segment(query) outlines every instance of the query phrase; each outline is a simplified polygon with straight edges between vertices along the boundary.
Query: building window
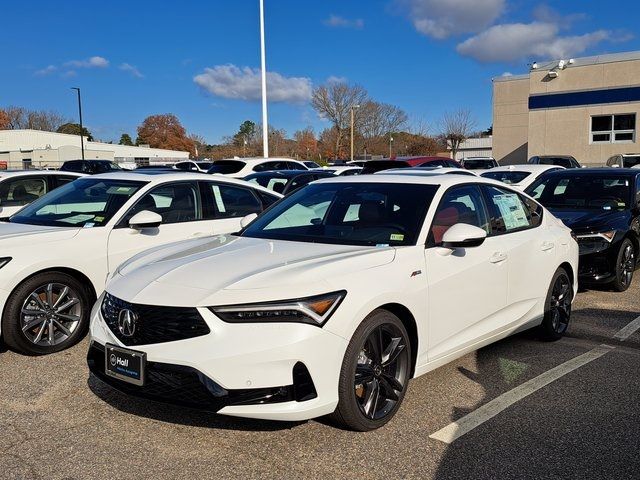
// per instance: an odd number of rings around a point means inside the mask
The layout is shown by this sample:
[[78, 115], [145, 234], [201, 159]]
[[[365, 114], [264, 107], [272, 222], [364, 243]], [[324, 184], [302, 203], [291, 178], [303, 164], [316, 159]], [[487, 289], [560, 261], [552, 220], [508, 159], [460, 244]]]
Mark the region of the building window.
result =
[[636, 114], [618, 114], [614, 115], [600, 115], [591, 117], [591, 143], [630, 143], [635, 141]]

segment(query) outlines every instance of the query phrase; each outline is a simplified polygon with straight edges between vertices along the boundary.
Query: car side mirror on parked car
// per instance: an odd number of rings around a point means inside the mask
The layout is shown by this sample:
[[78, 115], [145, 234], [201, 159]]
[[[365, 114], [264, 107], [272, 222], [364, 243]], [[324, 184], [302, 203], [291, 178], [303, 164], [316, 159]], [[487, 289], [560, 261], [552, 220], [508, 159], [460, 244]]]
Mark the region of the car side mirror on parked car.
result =
[[258, 215], [255, 213], [251, 213], [242, 218], [240, 224], [243, 229], [245, 228], [252, 222], [256, 219]]
[[470, 248], [480, 246], [486, 240], [487, 232], [481, 228], [469, 224], [461, 223], [457, 223], [448, 229], [444, 234], [442, 240], [442, 247], [448, 249], [452, 250], [460, 248]]
[[162, 223], [162, 216], [154, 212], [147, 210], [143, 210], [134, 215], [129, 221], [129, 227], [136, 230], [140, 230], [148, 228], [155, 228], [159, 227]]

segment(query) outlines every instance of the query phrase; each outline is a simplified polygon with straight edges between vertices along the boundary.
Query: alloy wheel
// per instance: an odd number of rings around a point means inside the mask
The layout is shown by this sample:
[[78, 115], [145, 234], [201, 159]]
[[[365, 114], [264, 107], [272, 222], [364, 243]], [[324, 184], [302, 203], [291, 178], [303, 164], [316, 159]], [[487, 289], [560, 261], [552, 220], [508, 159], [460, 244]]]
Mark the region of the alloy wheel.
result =
[[79, 295], [69, 286], [59, 283], [47, 283], [33, 290], [26, 298], [22, 306], [20, 317], [20, 326], [24, 335], [32, 344], [45, 347], [58, 345], [66, 341], [79, 326], [82, 315], [82, 306]]
[[563, 334], [567, 329], [571, 313], [572, 299], [572, 288], [569, 279], [566, 275], [562, 274], [557, 277], [552, 289], [550, 301], [551, 327], [557, 334]]
[[366, 339], [359, 353], [356, 368], [354, 383], [354, 392], [358, 406], [365, 417], [374, 420], [381, 419], [391, 412], [400, 399], [408, 381], [409, 363], [408, 351], [403, 334], [394, 324], [383, 324], [376, 327]]
[[623, 286], [628, 287], [630, 284], [632, 279], [635, 266], [635, 255], [634, 250], [632, 245], [628, 244], [625, 247], [621, 257], [619, 268], [620, 272], [620, 281]]

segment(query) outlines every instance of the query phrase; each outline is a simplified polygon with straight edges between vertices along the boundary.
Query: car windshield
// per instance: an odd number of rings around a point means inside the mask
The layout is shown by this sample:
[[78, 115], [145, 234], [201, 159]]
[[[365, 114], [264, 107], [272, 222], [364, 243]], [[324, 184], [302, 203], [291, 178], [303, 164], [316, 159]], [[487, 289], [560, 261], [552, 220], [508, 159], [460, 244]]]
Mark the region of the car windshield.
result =
[[526, 192], [545, 206], [549, 208], [586, 209], [602, 209], [606, 210], [623, 209], [627, 207], [631, 194], [630, 177], [609, 175], [588, 175], [562, 176], [558, 175], [540, 179], [529, 187]]
[[488, 159], [475, 159], [473, 160], [464, 160], [464, 167], [467, 169], [488, 169], [494, 167], [495, 165], [493, 161]]
[[424, 219], [438, 186], [432, 185], [388, 183], [332, 183], [310, 184], [281, 201], [249, 225], [241, 234], [247, 237], [318, 243], [376, 246], [399, 246], [415, 244]]
[[518, 184], [531, 175], [530, 172], [512, 171], [496, 171], [494, 172], [486, 172], [481, 175], [483, 177], [492, 179], [500, 181], [506, 184]]
[[624, 156], [623, 159], [623, 167], [626, 168], [630, 168], [634, 167], [639, 164], [640, 164], [640, 155], [634, 156], [636, 155], [632, 156], [628, 155], [630, 156]]
[[59, 188], [42, 197], [29, 205], [10, 218], [10, 223], [16, 223], [49, 226], [66, 227], [78, 226], [83, 227], [97, 227], [105, 225], [122, 206], [143, 186], [146, 182], [135, 181], [89, 178], [81, 178]]
[[224, 174], [232, 174], [237, 173], [241, 171], [245, 165], [245, 162], [232, 160], [223, 160], [214, 162], [208, 170], [207, 173], [211, 174], [215, 173]]

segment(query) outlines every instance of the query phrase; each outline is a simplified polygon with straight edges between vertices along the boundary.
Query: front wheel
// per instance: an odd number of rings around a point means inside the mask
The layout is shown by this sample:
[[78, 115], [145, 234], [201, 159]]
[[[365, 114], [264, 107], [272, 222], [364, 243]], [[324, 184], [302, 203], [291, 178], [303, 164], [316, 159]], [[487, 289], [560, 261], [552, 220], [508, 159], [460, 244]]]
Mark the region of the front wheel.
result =
[[627, 290], [631, 284], [636, 264], [636, 256], [634, 246], [630, 239], [626, 238], [623, 241], [617, 256], [615, 270], [615, 278], [613, 282], [613, 287], [615, 291], [622, 292]]
[[367, 317], [356, 330], [346, 350], [339, 381], [339, 400], [338, 405], [332, 417], [335, 422], [346, 428], [358, 431], [367, 431], [376, 429], [384, 425], [395, 415], [401, 404], [406, 391], [411, 369], [411, 346], [406, 329], [398, 317], [385, 310], [376, 310]]
[[92, 297], [89, 289], [73, 277], [59, 272], [49, 272], [35, 275], [19, 285], [8, 299], [2, 321], [2, 331], [6, 344], [15, 351], [29, 355], [44, 355], [64, 350], [81, 340], [87, 331]]
[[573, 286], [570, 277], [564, 268], [559, 268], [555, 273], [552, 279], [546, 299], [544, 316], [541, 326], [543, 337], [547, 340], [554, 341], [560, 339], [565, 333], [568, 327], [570, 320], [573, 296]]

